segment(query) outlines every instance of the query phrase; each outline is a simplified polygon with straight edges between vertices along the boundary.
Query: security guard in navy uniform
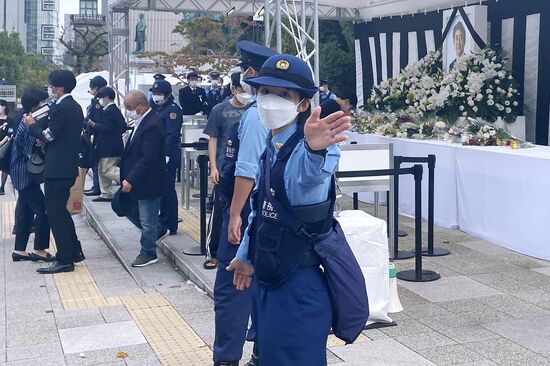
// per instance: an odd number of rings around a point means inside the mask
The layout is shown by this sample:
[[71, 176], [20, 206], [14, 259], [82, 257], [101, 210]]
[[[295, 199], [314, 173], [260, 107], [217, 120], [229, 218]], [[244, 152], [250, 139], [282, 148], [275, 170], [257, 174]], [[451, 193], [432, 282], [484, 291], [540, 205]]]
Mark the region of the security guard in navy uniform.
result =
[[[89, 93], [93, 96], [90, 104], [87, 108], [86, 116], [85, 121], [91, 121], [95, 123], [101, 123], [101, 116], [103, 109], [99, 103], [99, 99], [95, 96], [98, 90], [107, 85], [107, 81], [99, 75], [98, 75], [89, 80]], [[98, 196], [101, 194], [100, 189], [99, 182], [98, 165], [98, 161], [95, 161], [92, 167], [93, 177], [93, 184], [90, 190], [84, 192], [85, 195], [90, 196]], [[95, 137], [94, 139], [94, 148], [95, 146]]]
[[[153, 75], [154, 82], [158, 81], [159, 80], [164, 80], [167, 78], [162, 74], [158, 73]], [[152, 88], [150, 88], [146, 94], [148, 102], [151, 104], [152, 100]]]
[[320, 103], [322, 103], [330, 99], [335, 100], [337, 99], [337, 97], [329, 88], [329, 84], [327, 80], [320, 80], [319, 95]]
[[211, 72], [209, 75], [211, 79], [211, 87], [206, 91], [207, 105], [208, 103], [207, 115], [209, 115], [212, 108], [223, 100], [223, 80], [219, 72]]
[[181, 161], [180, 136], [183, 119], [183, 115], [181, 110], [175, 102], [170, 83], [165, 80], [156, 80], [152, 88], [152, 102], [150, 105], [153, 112], [158, 114], [164, 125], [166, 134], [165, 141], [166, 165], [167, 187], [166, 185], [165, 192], [161, 198], [159, 222], [159, 238], [164, 236], [169, 231], [170, 235], [176, 235], [178, 226], [178, 200], [175, 188], [176, 171]]
[[199, 75], [193, 71], [187, 74], [188, 86], [185, 87], [179, 90], [179, 95], [178, 97], [179, 103], [184, 115], [189, 115], [206, 114], [208, 107], [206, 92], [203, 88], [199, 86]]
[[310, 110], [310, 100], [318, 90], [314, 83], [310, 69], [304, 61], [291, 55], [276, 55], [269, 58], [262, 67], [258, 76], [247, 80], [249, 84], [258, 89], [257, 106], [261, 122], [270, 129], [252, 202], [253, 207], [248, 226], [236, 256], [227, 269], [235, 271], [234, 281], [238, 289], [247, 289], [254, 275], [258, 343], [261, 366], [291, 365], [296, 366], [326, 365], [326, 342], [332, 323], [332, 308], [325, 277], [320, 267], [320, 259], [313, 250], [314, 240], [332, 231], [335, 186], [333, 176], [337, 166], [340, 154], [337, 144], [347, 138], [338, 135], [351, 127], [350, 119], [340, 111], [320, 119], [320, 107]]
[[[253, 307], [252, 289], [242, 292], [236, 290], [233, 284], [233, 274], [225, 268], [235, 256], [245, 226], [240, 223], [246, 222], [250, 209], [249, 199], [259, 168], [260, 157], [265, 147], [265, 139], [268, 131], [260, 122], [254, 101], [243, 115], [239, 123], [235, 124], [228, 138], [224, 160], [221, 169], [218, 191], [224, 203], [223, 221], [217, 254], [218, 265], [214, 287], [215, 319], [215, 337], [213, 350], [214, 366], [226, 365], [238, 366], [245, 340], [256, 341]], [[241, 79], [257, 75], [264, 61], [277, 52], [250, 41], [240, 41], [237, 46], [241, 52]], [[253, 356], [246, 366], [258, 366], [258, 351], [255, 343]], [[249, 85], [241, 81], [242, 87], [250, 99], [256, 92]], [[248, 320], [251, 314], [253, 324], [247, 335]]]

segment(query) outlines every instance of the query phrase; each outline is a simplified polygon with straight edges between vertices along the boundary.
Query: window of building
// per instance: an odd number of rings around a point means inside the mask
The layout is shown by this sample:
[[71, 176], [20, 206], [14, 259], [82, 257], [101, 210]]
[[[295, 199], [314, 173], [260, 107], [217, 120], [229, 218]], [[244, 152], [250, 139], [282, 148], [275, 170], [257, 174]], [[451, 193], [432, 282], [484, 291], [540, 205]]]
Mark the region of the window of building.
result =
[[97, 8], [98, 7], [97, 0], [80, 0], [80, 15], [90, 15], [90, 16], [99, 14], [98, 13]]

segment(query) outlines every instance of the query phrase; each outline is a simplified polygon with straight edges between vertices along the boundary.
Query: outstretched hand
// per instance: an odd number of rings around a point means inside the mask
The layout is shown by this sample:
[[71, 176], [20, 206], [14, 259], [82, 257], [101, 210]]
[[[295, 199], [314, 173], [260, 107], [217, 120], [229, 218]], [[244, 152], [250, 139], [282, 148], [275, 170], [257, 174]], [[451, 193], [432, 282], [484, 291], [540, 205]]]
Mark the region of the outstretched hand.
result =
[[226, 268], [227, 271], [235, 270], [234, 275], [233, 283], [238, 291], [243, 291], [251, 286], [252, 276], [254, 272], [254, 268], [251, 264], [245, 263], [236, 258], [234, 258]]
[[306, 122], [304, 128], [305, 139], [312, 150], [324, 150], [333, 144], [337, 144], [346, 140], [348, 137], [343, 135], [337, 136], [341, 133], [351, 128], [351, 118], [348, 116], [344, 116], [344, 112], [340, 111], [331, 114], [324, 118], [320, 118], [321, 109], [320, 107], [316, 107]]

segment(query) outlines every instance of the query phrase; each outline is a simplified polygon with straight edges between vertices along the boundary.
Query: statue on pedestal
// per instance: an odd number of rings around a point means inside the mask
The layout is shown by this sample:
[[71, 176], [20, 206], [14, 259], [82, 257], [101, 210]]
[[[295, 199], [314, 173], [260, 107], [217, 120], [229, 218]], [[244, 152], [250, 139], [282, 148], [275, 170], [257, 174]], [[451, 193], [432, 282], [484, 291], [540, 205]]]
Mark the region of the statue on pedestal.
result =
[[145, 50], [145, 42], [146, 40], [145, 31], [147, 27], [146, 21], [145, 21], [143, 13], [139, 13], [139, 20], [136, 26], [135, 38], [136, 48], [134, 52], [135, 53], [143, 53]]

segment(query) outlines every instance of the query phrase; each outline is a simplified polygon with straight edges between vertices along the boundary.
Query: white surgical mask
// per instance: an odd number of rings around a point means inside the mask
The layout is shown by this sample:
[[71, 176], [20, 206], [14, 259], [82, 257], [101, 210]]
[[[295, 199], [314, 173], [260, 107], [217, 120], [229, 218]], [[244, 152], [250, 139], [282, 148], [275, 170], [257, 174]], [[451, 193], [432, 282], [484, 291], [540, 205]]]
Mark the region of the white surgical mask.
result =
[[297, 110], [298, 105], [294, 104], [293, 102], [273, 94], [259, 95], [257, 98], [258, 111], [261, 122], [269, 129], [276, 129], [285, 126], [294, 120], [299, 113]]
[[250, 85], [243, 81], [244, 82], [241, 82], [242, 89], [247, 93], [252, 95], [253, 94], [252, 89], [252, 87]]
[[3, 114], [5, 110], [5, 106], [1, 106], [0, 104], [0, 114]]
[[138, 111], [132, 110], [134, 111], [128, 110], [127, 111], [127, 116], [133, 120], [136, 120], [140, 118], [140, 115], [136, 112]]
[[326, 91], [326, 88], [324, 86], [320, 86], [322, 87], [319, 87], [319, 91], [322, 93]]
[[211, 82], [211, 86], [214, 88], [218, 87], [219, 83], [218, 84], [218, 80], [212, 80]]
[[251, 101], [252, 95], [248, 93], [237, 93], [235, 96], [238, 101], [242, 104], [244, 105], [248, 105]]
[[194, 88], [197, 87], [198, 83], [198, 81], [197, 80], [193, 80], [189, 82], [189, 85]]
[[52, 88], [50, 87], [48, 87], [48, 93], [49, 99], [53, 100], [57, 98], [57, 95], [53, 93]]
[[102, 98], [101, 97], [98, 101], [100, 106], [103, 107], [105, 107], [106, 104], [104, 99]]
[[165, 99], [163, 95], [153, 95], [152, 98], [153, 102], [157, 105], [160, 105], [164, 103], [165, 101]]

